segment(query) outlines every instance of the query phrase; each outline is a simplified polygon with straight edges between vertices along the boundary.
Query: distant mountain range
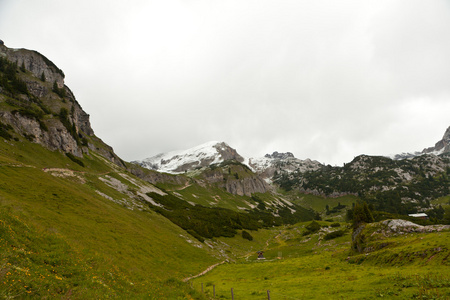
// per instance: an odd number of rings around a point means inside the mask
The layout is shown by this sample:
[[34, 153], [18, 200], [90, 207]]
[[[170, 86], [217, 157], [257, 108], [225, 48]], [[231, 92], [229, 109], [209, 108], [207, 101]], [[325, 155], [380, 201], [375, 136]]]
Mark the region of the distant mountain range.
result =
[[291, 172], [296, 170], [305, 171], [317, 170], [323, 165], [318, 162], [309, 159], [303, 160], [296, 158], [291, 152], [283, 153], [274, 152], [271, 154], [267, 154], [263, 157], [257, 158], [245, 158], [239, 154], [236, 150], [224, 142], [211, 141], [186, 150], [174, 151], [163, 153], [138, 161], [131, 162], [146, 168], [160, 172], [164, 172], [173, 174], [177, 174], [207, 167], [214, 164], [218, 164], [228, 160], [234, 160], [247, 166], [253, 171], [266, 179], [271, 179], [276, 172], [285, 171]]
[[[297, 171], [302, 173], [308, 171], [314, 171], [319, 169], [324, 166], [317, 161], [309, 159], [302, 160], [294, 157], [291, 152], [281, 153], [276, 151], [271, 154], [267, 154], [263, 157], [255, 158], [246, 158], [240, 155], [236, 150], [224, 142], [211, 141], [186, 150], [173, 151], [156, 155], [145, 159], [132, 162], [145, 168], [165, 173], [178, 174], [220, 163], [229, 160], [234, 160], [244, 164], [251, 168], [251, 170], [267, 179], [271, 179], [276, 173], [283, 172], [292, 172]], [[426, 148], [424, 150], [411, 153], [406, 153], [396, 154], [388, 157], [395, 160], [409, 159], [426, 154], [438, 155], [450, 152], [450, 126], [445, 132], [443, 138], [432, 147]]]

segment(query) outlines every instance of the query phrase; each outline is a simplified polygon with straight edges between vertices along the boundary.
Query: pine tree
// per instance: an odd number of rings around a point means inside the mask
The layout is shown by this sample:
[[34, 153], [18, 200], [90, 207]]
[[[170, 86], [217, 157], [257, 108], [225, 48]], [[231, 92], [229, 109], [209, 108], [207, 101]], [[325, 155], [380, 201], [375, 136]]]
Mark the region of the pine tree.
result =
[[353, 227], [354, 229], [358, 228], [361, 224], [374, 222], [374, 219], [370, 211], [366, 202], [362, 204], [356, 203], [356, 204], [353, 210]]
[[43, 83], [44, 81], [45, 83], [46, 79], [44, 72], [42, 72], [41, 77], [42, 78], [40, 78]]

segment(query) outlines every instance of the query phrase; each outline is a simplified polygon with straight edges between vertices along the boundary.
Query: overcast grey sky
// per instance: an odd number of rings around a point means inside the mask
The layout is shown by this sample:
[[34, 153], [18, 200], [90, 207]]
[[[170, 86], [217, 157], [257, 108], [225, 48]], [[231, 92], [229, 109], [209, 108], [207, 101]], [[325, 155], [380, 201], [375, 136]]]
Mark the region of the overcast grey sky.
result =
[[91, 115], [91, 123], [96, 134], [115, 149], [116, 153], [126, 160], [142, 159], [166, 151], [186, 149], [211, 140], [224, 141], [246, 156], [257, 157], [273, 151], [291, 152], [300, 159], [312, 158], [324, 163], [340, 165], [361, 154], [383, 155], [420, 150], [439, 141], [450, 123], [450, 0], [360, 1], [316, 0], [312, 1], [226, 0], [97, 1], [93, 0], [62, 1], [58, 0], [0, 0], [0, 37], [8, 47], [34, 49], [45, 55], [66, 73], [66, 82], [85, 111]]

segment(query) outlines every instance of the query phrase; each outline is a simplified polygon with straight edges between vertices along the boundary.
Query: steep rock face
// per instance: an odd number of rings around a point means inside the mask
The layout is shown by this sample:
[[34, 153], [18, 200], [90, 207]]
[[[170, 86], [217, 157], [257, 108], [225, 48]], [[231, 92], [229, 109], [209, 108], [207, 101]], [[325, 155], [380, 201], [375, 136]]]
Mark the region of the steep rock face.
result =
[[[120, 166], [125, 166], [111, 148], [96, 137], [90, 123], [89, 116], [80, 106], [71, 90], [64, 83], [64, 73], [49, 60], [38, 52], [24, 49], [12, 49], [0, 44], [0, 57], [6, 60], [10, 66], [16, 65], [17, 70], [14, 75], [9, 74], [4, 76], [14, 76], [14, 80], [23, 82], [27, 88], [7, 87], [0, 86], [0, 103], [4, 103], [3, 108], [0, 112], [0, 121], [12, 127], [16, 138], [23, 137], [33, 142], [38, 143], [52, 151], [58, 150], [80, 157], [91, 150], [95, 151], [109, 160]], [[56, 81], [56, 89], [54, 84]]]
[[434, 147], [430, 147], [423, 150], [422, 153], [445, 153], [450, 152], [450, 127], [448, 127], [444, 134], [443, 138], [439, 141], [436, 143]]
[[271, 186], [262, 178], [259, 175], [252, 173], [248, 167], [244, 165], [236, 163], [222, 168], [213, 168], [202, 173], [201, 177], [201, 181], [207, 182], [210, 184], [214, 184], [221, 188], [223, 188], [228, 192], [234, 195], [238, 195], [243, 196], [243, 195], [250, 196], [256, 193], [264, 193], [271, 190]]
[[12, 62], [16, 62], [19, 67], [23, 66], [29, 71], [33, 73], [35, 77], [40, 78], [43, 73], [47, 81], [52, 83], [56, 81], [59, 88], [64, 88], [64, 79], [65, 75], [57, 66], [44, 56], [36, 51], [32, 51], [24, 49], [10, 49], [3, 45], [0, 45], [0, 52], [5, 56]]
[[270, 186], [261, 178], [254, 176], [256, 177], [252, 177], [244, 178], [240, 180], [227, 180], [225, 184], [225, 189], [231, 194], [243, 196], [243, 195], [250, 196], [256, 193], [264, 193], [270, 190]]
[[418, 151], [411, 153], [406, 153], [396, 154], [390, 157], [391, 158], [395, 160], [409, 159], [426, 154], [429, 154], [438, 155], [446, 153], [450, 153], [450, 127], [448, 127], [444, 134], [443, 138], [434, 145], [436, 146], [426, 148], [421, 151], [422, 152]]

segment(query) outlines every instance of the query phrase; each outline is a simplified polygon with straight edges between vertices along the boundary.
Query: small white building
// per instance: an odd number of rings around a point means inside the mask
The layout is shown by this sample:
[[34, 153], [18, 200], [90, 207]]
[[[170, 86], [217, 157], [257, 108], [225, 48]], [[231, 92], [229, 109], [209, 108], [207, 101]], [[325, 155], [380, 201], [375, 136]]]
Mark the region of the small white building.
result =
[[428, 215], [424, 213], [419, 213], [415, 214], [408, 214], [408, 216], [418, 218], [424, 219], [428, 219]]

